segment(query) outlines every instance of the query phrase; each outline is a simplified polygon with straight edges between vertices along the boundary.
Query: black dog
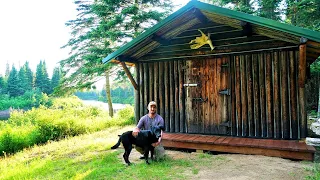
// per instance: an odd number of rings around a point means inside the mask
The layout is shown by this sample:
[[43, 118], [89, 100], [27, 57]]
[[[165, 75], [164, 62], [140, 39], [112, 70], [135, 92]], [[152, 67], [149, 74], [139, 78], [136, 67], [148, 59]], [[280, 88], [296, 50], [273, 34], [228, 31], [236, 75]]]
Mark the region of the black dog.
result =
[[133, 131], [128, 131], [119, 136], [119, 138], [118, 143], [111, 147], [111, 149], [115, 149], [119, 147], [121, 141], [126, 152], [122, 155], [125, 161], [129, 166], [131, 164], [129, 160], [129, 156], [131, 152], [132, 148], [133, 143], [134, 144], [139, 147], [143, 148], [144, 152], [144, 158], [147, 164], [150, 164], [148, 160], [148, 155], [150, 150], [151, 154], [151, 157], [153, 160], [154, 148], [151, 144], [157, 142], [158, 142], [158, 140], [161, 136], [161, 130], [165, 130], [163, 126], [156, 126], [151, 128], [151, 130], [142, 130], [139, 132], [137, 137], [134, 137], [132, 134]]

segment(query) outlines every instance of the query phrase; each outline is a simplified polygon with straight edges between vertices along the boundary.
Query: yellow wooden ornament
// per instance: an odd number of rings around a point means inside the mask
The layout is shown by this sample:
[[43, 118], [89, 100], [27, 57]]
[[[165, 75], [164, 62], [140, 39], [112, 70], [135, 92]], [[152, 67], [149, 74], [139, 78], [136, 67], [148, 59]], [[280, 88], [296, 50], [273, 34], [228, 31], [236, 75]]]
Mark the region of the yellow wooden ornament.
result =
[[193, 49], [197, 49], [201, 47], [206, 44], [208, 44], [210, 46], [211, 50], [211, 51], [215, 48], [212, 44], [212, 41], [210, 40], [210, 36], [209, 32], [207, 37], [199, 28], [198, 30], [201, 34], [201, 36], [200, 37], [196, 37], [196, 39], [190, 41], [189, 44], [193, 44], [189, 46], [191, 47], [189, 48]]

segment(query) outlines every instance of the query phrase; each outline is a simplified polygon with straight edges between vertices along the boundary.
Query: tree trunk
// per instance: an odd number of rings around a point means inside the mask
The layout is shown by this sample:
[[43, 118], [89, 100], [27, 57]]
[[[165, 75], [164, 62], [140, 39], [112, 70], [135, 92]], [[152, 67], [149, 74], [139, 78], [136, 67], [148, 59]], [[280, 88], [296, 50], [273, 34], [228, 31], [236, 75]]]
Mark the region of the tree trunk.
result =
[[108, 103], [109, 112], [109, 116], [112, 117], [113, 117], [113, 109], [112, 104], [111, 93], [110, 88], [109, 71], [107, 70], [105, 71], [106, 83], [106, 95]]

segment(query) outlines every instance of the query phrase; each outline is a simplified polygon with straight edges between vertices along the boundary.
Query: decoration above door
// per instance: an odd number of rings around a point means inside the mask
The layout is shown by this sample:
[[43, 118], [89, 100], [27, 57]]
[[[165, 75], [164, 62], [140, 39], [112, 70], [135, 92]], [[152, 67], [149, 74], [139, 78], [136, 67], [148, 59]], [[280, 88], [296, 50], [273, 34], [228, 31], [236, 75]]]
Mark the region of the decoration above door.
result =
[[212, 41], [210, 40], [210, 36], [209, 32], [207, 37], [199, 28], [198, 30], [201, 34], [201, 36], [200, 37], [196, 37], [196, 39], [190, 41], [189, 44], [193, 44], [189, 46], [191, 47], [189, 48], [193, 49], [197, 49], [201, 47], [206, 44], [208, 44], [210, 46], [211, 50], [211, 51], [215, 48], [212, 44]]

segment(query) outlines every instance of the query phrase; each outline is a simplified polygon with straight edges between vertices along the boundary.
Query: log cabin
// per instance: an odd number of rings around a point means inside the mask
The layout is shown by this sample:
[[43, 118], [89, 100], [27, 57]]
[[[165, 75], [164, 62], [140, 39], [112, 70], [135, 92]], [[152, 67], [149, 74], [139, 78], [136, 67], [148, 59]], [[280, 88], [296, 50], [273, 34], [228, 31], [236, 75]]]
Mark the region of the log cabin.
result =
[[[320, 56], [320, 33], [294, 26], [196, 1], [191, 1], [183, 7], [103, 59], [103, 63], [114, 62], [122, 65], [135, 89], [135, 117], [138, 121], [147, 111], [147, 103], [153, 100], [157, 102], [157, 112], [165, 119], [165, 133], [162, 141], [165, 147], [180, 148], [247, 154], [257, 154], [294, 159], [313, 160], [315, 149], [304, 142], [307, 135], [307, 122], [305, 86], [310, 65]], [[133, 76], [126, 65], [134, 66], [135, 72]]]

